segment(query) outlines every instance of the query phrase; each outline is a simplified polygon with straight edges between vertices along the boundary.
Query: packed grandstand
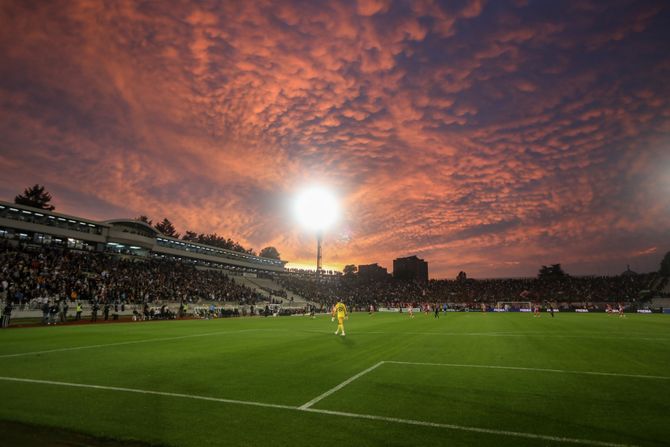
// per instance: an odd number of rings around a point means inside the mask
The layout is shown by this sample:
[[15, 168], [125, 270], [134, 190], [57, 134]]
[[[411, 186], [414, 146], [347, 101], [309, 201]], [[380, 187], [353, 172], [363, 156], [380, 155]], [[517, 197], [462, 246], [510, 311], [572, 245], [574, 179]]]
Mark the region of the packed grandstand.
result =
[[284, 315], [326, 311], [336, 300], [344, 300], [351, 309], [371, 309], [399, 310], [409, 307], [478, 311], [500, 309], [500, 302], [521, 302], [564, 310], [597, 311], [620, 305], [629, 310], [661, 310], [670, 306], [670, 280], [660, 273], [638, 274], [628, 270], [617, 276], [572, 277], [561, 272], [556, 276], [540, 274], [537, 278], [476, 280], [466, 278], [464, 273], [454, 280], [411, 281], [398, 279], [386, 274], [372, 278], [354, 274], [322, 274], [285, 268], [286, 262], [167, 236], [140, 220], [120, 219], [101, 222], [0, 201], [0, 298], [5, 315], [41, 318], [43, 323], [65, 321], [79, 309], [84, 315], [94, 317], [99, 310], [102, 319], [128, 317], [139, 320], [191, 316], [206, 318], [245, 315]]
[[[473, 280], [432, 280], [425, 284], [389, 279], [385, 281], [361, 281], [354, 277], [345, 276], [317, 282], [304, 278], [286, 277], [281, 280], [283, 285], [289, 290], [321, 303], [329, 303], [340, 297], [356, 306], [363, 307], [370, 306], [392, 308], [403, 308], [408, 306], [421, 307], [447, 303], [451, 309], [479, 310], [483, 304], [492, 309], [498, 302], [521, 301], [528, 301], [547, 305], [551, 303], [567, 310], [578, 308], [605, 309], [608, 303], [623, 303], [627, 306], [645, 306], [652, 294], [649, 288], [656, 278], [656, 274], [632, 274], [607, 277], [571, 277], [566, 275], [564, 279], [547, 281], [535, 278]], [[667, 280], [658, 283], [658, 287], [665, 287]]]
[[623, 304], [628, 310], [647, 309], [653, 306], [653, 298], [667, 300], [668, 279], [655, 274], [635, 274], [629, 271], [622, 275], [607, 277], [569, 277], [552, 280], [534, 278], [475, 280], [471, 279], [437, 280], [421, 283], [397, 280], [390, 277], [384, 280], [365, 280], [354, 275], [324, 275], [317, 279], [314, 275], [293, 273], [259, 272], [250, 277], [231, 269], [202, 267], [186, 259], [136, 256], [112, 252], [95, 252], [5, 240], [0, 243], [0, 298], [5, 308], [8, 303], [16, 311], [43, 312], [45, 324], [48, 320], [47, 309], [56, 307], [60, 313], [64, 304], [68, 304], [72, 318], [77, 305], [84, 305], [86, 316], [99, 308], [101, 319], [107, 319], [110, 308], [116, 319], [119, 313], [139, 319], [185, 316], [184, 307], [191, 306], [188, 315], [198, 317], [308, 313], [312, 311], [324, 311], [339, 298], [345, 301], [352, 309], [426, 307], [436, 306], [450, 310], [475, 310], [492, 309], [500, 302], [522, 300], [565, 310], [585, 309], [604, 310], [609, 305]]

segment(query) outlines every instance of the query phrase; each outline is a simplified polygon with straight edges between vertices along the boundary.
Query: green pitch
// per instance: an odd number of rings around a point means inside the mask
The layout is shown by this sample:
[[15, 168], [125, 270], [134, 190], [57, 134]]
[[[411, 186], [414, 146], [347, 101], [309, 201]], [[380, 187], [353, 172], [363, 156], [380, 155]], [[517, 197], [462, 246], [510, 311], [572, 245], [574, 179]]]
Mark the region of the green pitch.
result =
[[528, 314], [448, 313], [438, 320], [420, 313], [411, 321], [406, 314], [376, 314], [356, 313], [345, 323], [347, 337], [334, 336], [335, 324], [327, 317], [240, 318], [205, 321], [179, 321], [33, 328], [0, 331], [0, 419], [66, 429], [119, 440], [139, 440], [158, 445], [189, 446], [239, 445], [246, 446], [371, 446], [568, 445], [576, 441], [588, 445], [669, 445], [670, 432], [670, 315], [627, 315], [625, 319], [601, 314], [560, 314], [535, 318]]

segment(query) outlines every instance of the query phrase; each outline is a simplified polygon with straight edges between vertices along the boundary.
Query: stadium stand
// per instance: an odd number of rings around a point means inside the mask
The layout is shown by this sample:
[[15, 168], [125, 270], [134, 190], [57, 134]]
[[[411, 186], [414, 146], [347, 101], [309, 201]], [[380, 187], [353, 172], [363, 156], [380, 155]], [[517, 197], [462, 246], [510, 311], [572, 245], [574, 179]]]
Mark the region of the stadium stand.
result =
[[286, 289], [272, 277], [262, 277], [258, 276], [258, 277], [247, 278], [248, 283], [251, 287], [255, 287], [269, 294], [269, 296], [287, 300], [292, 303], [297, 304], [307, 304], [307, 300], [303, 297]]
[[648, 288], [655, 274], [637, 274], [633, 275], [574, 277], [567, 276], [561, 280], [547, 281], [535, 278], [519, 279], [464, 280], [431, 280], [426, 284], [388, 279], [384, 281], [361, 281], [357, 278], [335, 277], [325, 280], [317, 281], [295, 276], [282, 278], [282, 283], [285, 288], [324, 305], [341, 298], [352, 305], [364, 309], [371, 305], [378, 307], [396, 308], [411, 305], [433, 305], [437, 303], [448, 303], [450, 308], [469, 309], [479, 310], [482, 303], [490, 307], [501, 301], [517, 301], [521, 299], [539, 303], [555, 303], [566, 310], [581, 308], [604, 309], [607, 304], [624, 303], [629, 307], [648, 305], [651, 296]]
[[180, 302], [214, 301], [246, 304], [260, 302], [263, 298], [258, 292], [241, 284], [232, 276], [226, 274], [221, 270], [199, 269], [193, 264], [157, 258], [144, 258], [108, 253], [86, 252], [57, 247], [29, 246], [13, 247], [5, 241], [0, 248], [0, 281], [4, 296], [19, 306], [38, 307], [45, 299], [57, 301], [63, 299], [135, 304], [167, 301]]
[[251, 311], [251, 306], [280, 314], [300, 312], [314, 306], [325, 309], [338, 299], [346, 301], [352, 308], [366, 309], [370, 306], [392, 308], [446, 304], [450, 308], [479, 310], [483, 304], [490, 308], [498, 302], [517, 301], [552, 304], [565, 310], [584, 309], [603, 310], [608, 304], [623, 303], [629, 308], [669, 308], [670, 280], [657, 274], [638, 274], [628, 269], [621, 275], [608, 277], [566, 277], [559, 279], [430, 280], [427, 284], [389, 278], [368, 280], [352, 275], [321, 275], [318, 280], [310, 273], [302, 271], [290, 272], [284, 268], [285, 262], [166, 237], [144, 222], [120, 219], [101, 222], [0, 202], [0, 301], [13, 304], [18, 311], [40, 312], [59, 302], [73, 303], [82, 302], [97, 304], [102, 311], [109, 305], [117, 315], [152, 312], [160, 316], [176, 314], [179, 303], [198, 304], [198, 315], [236, 315], [234, 308], [240, 305], [242, 314]]
[[204, 266], [224, 267], [245, 272], [284, 272], [286, 261], [272, 259], [182, 240], [164, 235], [146, 223], [130, 219], [115, 219], [102, 222], [0, 201], [0, 239], [49, 246], [53, 245], [86, 251], [109, 252], [139, 256], [186, 259]]

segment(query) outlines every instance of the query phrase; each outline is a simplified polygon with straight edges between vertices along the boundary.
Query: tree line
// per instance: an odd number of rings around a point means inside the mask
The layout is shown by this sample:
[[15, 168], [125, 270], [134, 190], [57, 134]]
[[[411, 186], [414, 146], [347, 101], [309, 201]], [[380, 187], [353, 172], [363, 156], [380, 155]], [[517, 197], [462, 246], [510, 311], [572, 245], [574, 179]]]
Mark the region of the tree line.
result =
[[[213, 233], [208, 234], [187, 230], [183, 235], [178, 232], [172, 222], [167, 217], [155, 224], [145, 215], [141, 215], [135, 219], [151, 226], [164, 235], [186, 241], [209, 245], [220, 248], [248, 254], [257, 255], [252, 248], [247, 249], [239, 243], [229, 238]], [[262, 249], [257, 256], [274, 259], [280, 259], [280, 255], [278, 251], [275, 247], [270, 246]]]

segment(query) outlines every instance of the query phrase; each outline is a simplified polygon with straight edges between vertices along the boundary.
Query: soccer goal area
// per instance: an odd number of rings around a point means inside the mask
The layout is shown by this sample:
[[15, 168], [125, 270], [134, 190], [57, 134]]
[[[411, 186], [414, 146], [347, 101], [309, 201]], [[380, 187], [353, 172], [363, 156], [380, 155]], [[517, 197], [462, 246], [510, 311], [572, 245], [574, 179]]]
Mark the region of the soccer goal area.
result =
[[494, 311], [499, 312], [532, 312], [532, 303], [529, 301], [497, 301]]

